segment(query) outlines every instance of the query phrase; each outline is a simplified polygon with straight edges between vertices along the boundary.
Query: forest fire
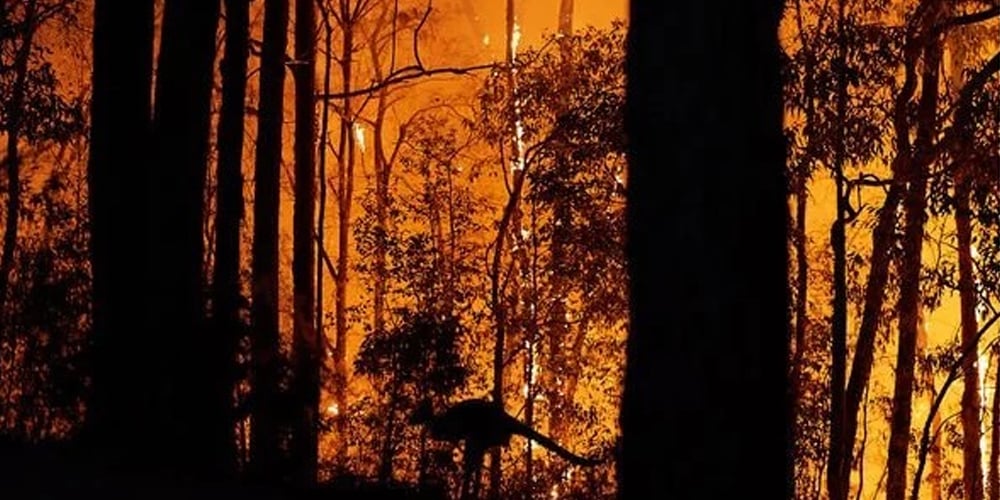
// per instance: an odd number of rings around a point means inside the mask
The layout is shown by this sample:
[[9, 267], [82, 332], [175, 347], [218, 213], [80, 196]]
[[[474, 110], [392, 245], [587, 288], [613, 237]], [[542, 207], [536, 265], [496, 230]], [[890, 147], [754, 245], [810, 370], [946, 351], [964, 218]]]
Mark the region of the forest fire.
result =
[[[193, 457], [194, 467], [274, 484], [327, 482], [345, 471], [370, 483], [459, 486], [449, 444], [430, 440], [408, 421], [420, 401], [428, 399], [438, 406], [498, 393], [507, 412], [572, 449], [606, 451], [616, 437], [625, 332], [624, 195], [601, 165], [624, 170], [623, 121], [625, 2], [492, 2], [364, 0], [224, 0], [204, 12], [183, 1], [138, 1], [131, 11], [109, 13], [106, 1], [35, 1], [2, 3], [3, 64], [25, 81], [22, 98], [4, 97], [3, 109], [25, 113], [20, 191], [5, 183], [5, 197], [26, 208], [7, 225], [2, 269], [4, 306], [2, 395], [10, 404], [0, 416], [2, 431], [29, 441], [87, 433], [129, 435], [107, 445], [127, 454], [148, 433], [165, 436], [146, 446], [150, 470], [206, 436], [177, 430], [225, 425], [228, 440], [213, 440], [220, 455]], [[115, 157], [100, 154], [101, 134], [117, 134], [113, 151], [142, 146], [151, 137], [180, 137], [191, 130], [199, 136], [164, 150], [193, 169], [183, 182], [137, 166], [136, 179], [162, 179], [164, 191], [136, 197], [132, 215], [162, 224], [163, 234], [196, 244], [197, 252], [178, 253], [142, 244], [103, 262], [124, 223], [111, 179]], [[120, 364], [92, 374], [86, 371], [91, 336], [124, 346], [129, 327], [105, 318], [128, 302], [139, 325], [144, 310], [169, 313], [155, 331], [167, 337], [183, 330], [187, 342], [225, 362], [190, 361], [184, 385], [165, 382], [176, 353], [157, 348], [145, 367]], [[616, 486], [609, 465], [578, 481], [558, 480], [567, 466], [526, 441], [503, 451], [500, 473], [488, 483], [510, 495], [542, 494], [557, 481], [563, 493], [611, 496]], [[101, 84], [141, 86], [142, 71], [110, 67], [104, 58], [140, 61], [150, 55], [150, 101], [136, 92], [121, 113], [105, 99]], [[148, 422], [125, 421], [91, 431], [90, 416], [150, 404], [115, 379], [129, 371], [161, 415]], [[132, 293], [105, 270], [125, 262], [161, 262], [171, 276], [136, 275]], [[193, 99], [163, 110], [170, 97], [191, 96], [208, 95], [206, 114], [185, 125], [170, 114], [195, 105]], [[212, 401], [215, 409], [171, 417], [161, 406], [181, 408], [193, 401]], [[116, 23], [134, 27], [132, 38], [101, 45]], [[174, 195], [204, 193], [198, 209], [189, 212]], [[136, 291], [155, 283], [164, 285], [162, 305]], [[135, 119], [144, 106], [153, 112], [149, 138]], [[490, 40], [505, 37], [508, 54], [494, 53]], [[181, 308], [170, 301], [174, 293], [191, 298]], [[41, 314], [39, 301], [48, 302], [56, 315]], [[198, 219], [199, 235], [180, 229]], [[552, 44], [555, 26], [567, 41]], [[574, 86], [568, 75], [592, 82]]]
[[[423, 498], [731, 498], [753, 491], [769, 498], [999, 499], [1000, 481], [1000, 7], [995, 0], [758, 0], [723, 8], [708, 1], [492, 0], [0, 0], [0, 7], [0, 386], [0, 485], [21, 484], [92, 492], [100, 497], [150, 484], [216, 485], [276, 492], [277, 497], [419, 494]], [[758, 474], [746, 464], [783, 457], [778, 474]]]

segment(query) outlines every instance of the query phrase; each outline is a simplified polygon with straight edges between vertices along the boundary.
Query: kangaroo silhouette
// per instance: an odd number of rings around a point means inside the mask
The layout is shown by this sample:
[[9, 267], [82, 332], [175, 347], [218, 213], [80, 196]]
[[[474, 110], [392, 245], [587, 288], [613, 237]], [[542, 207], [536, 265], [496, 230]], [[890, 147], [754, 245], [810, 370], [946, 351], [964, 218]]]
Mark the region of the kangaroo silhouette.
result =
[[461, 490], [461, 498], [477, 497], [480, 485], [480, 471], [486, 451], [497, 446], [508, 446], [512, 436], [516, 434], [537, 442], [550, 451], [571, 463], [582, 466], [594, 466], [604, 462], [600, 459], [586, 458], [571, 452], [548, 437], [538, 432], [505, 412], [499, 404], [483, 399], [468, 399], [455, 404], [439, 414], [434, 414], [430, 402], [426, 400], [421, 403], [411, 417], [410, 423], [424, 425], [432, 439], [454, 443], [463, 442], [464, 469]]

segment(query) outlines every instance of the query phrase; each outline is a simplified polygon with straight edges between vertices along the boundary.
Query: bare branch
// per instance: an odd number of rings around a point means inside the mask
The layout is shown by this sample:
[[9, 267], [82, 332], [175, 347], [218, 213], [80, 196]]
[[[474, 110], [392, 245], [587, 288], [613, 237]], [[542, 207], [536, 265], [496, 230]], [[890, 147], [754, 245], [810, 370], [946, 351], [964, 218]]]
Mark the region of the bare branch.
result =
[[318, 94], [316, 99], [340, 99], [368, 94], [399, 83], [426, 77], [442, 74], [465, 75], [478, 71], [498, 68], [497, 63], [487, 63], [473, 66], [426, 69], [413, 65], [402, 68], [382, 81], [373, 84], [368, 87], [339, 93]]

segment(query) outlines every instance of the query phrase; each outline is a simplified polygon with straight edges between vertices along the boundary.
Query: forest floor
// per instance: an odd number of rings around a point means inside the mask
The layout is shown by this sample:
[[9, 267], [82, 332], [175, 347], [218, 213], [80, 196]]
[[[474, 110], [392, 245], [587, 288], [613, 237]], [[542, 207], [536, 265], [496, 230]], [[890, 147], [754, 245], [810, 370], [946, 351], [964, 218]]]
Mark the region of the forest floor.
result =
[[358, 478], [344, 478], [305, 489], [273, 487], [269, 488], [239, 483], [181, 485], [175, 482], [140, 475], [112, 476], [103, 471], [92, 460], [70, 448], [59, 446], [6, 445], [0, 442], [0, 500], [75, 500], [80, 499], [121, 500], [331, 500], [373, 499], [444, 500], [449, 497], [441, 491], [419, 491], [408, 485], [384, 485]]

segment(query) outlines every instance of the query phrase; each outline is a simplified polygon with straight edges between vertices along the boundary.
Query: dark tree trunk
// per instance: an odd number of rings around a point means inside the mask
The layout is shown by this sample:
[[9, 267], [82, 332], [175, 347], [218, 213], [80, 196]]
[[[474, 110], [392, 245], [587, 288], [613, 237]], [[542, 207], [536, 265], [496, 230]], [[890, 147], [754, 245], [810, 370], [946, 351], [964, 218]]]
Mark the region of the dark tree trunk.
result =
[[[494, 340], [491, 397], [502, 408], [504, 404], [504, 355], [505, 345], [508, 341], [507, 334], [507, 315], [499, 287], [500, 279], [500, 261], [510, 224], [518, 219], [517, 214], [520, 195], [526, 176], [526, 172], [523, 166], [514, 172], [514, 184], [499, 225], [493, 258], [491, 295], [496, 325], [496, 335]], [[508, 88], [512, 93], [516, 92], [513, 66], [515, 55], [515, 48], [512, 44], [516, 17], [514, 0], [506, 0], [505, 28], [506, 40], [505, 46]], [[494, 447], [490, 452], [490, 460], [488, 498], [497, 500], [500, 496], [502, 477], [501, 461], [502, 457], [502, 447]], [[517, 162], [521, 156], [518, 140], [511, 138], [511, 163]], [[512, 95], [509, 110], [511, 121], [511, 131], [515, 130], [516, 108]], [[500, 167], [507, 168], [507, 164]]]
[[[764, 498], [788, 498], [792, 483], [786, 476], [790, 452], [787, 420], [787, 356], [788, 342], [786, 204], [777, 29], [781, 11], [781, 1], [724, 4], [699, 1], [667, 2], [632, 0], [628, 40], [626, 129], [629, 137], [628, 236], [631, 312], [622, 413], [622, 460], [619, 498], [740, 498], [750, 491]], [[748, 411], [766, 402], [778, 412]], [[773, 466], [763, 471], [746, 465], [760, 462]]]
[[[844, 179], [846, 114], [847, 110], [847, 44], [844, 22], [845, 0], [838, 0], [838, 52], [835, 66], [837, 70], [836, 108], [837, 122], [835, 126], [836, 140], [833, 165], [836, 194], [836, 218], [831, 227], [831, 244], [833, 255], [833, 297], [831, 327], [830, 420], [830, 449], [828, 474], [835, 479], [840, 472], [850, 469], [852, 446], [848, 446], [844, 437], [845, 423], [845, 395], [847, 372], [847, 293], [846, 206], [848, 202]], [[848, 492], [831, 489], [831, 498], [844, 498]], [[847, 485], [834, 480], [830, 484], [842, 488]]]
[[[914, 380], [917, 329], [922, 305], [920, 287], [921, 255], [926, 218], [927, 192], [926, 160], [935, 134], [936, 126], [936, 110], [938, 99], [939, 68], [942, 52], [941, 40], [929, 40], [928, 45], [923, 51], [923, 71], [917, 120], [918, 129], [913, 152], [905, 172], [908, 187], [903, 199], [904, 217], [904, 232], [902, 238], [902, 257], [900, 265], [900, 290], [897, 302], [898, 326], [899, 331], [887, 469], [886, 500], [904, 500], [906, 491], [907, 461], [911, 437], [912, 403]], [[928, 13], [928, 26], [932, 25], [937, 16]]]
[[151, 138], [151, 97], [153, 42], [153, 0], [131, 0], [127, 2], [96, 0], [94, 7], [93, 66], [88, 182], [91, 236], [90, 241], [93, 287], [92, 382], [93, 392], [88, 403], [83, 438], [115, 466], [127, 466], [132, 471], [144, 470], [148, 456], [157, 452], [148, 446], [149, 418], [153, 411], [153, 394], [150, 384], [155, 373], [148, 360], [150, 336], [143, 326], [147, 320], [147, 303], [145, 293], [148, 288], [146, 241], [149, 225], [146, 193], [151, 169], [147, 161]]
[[[225, 49], [220, 68], [222, 80], [222, 105], [218, 124], [217, 199], [217, 210], [215, 224], [215, 252], [212, 285], [212, 297], [214, 333], [224, 345], [226, 377], [224, 389], [230, 401], [236, 378], [235, 356], [242, 332], [240, 314], [240, 226], [244, 212], [242, 161], [244, 138], [244, 109], [246, 93], [246, 79], [249, 51], [249, 0], [225, 0]], [[230, 414], [231, 425], [235, 423], [234, 415]], [[233, 449], [228, 452], [236, 456], [235, 443]]]
[[294, 425], [292, 466], [300, 484], [307, 486], [315, 483], [318, 457], [318, 419], [320, 388], [320, 362], [323, 350], [315, 329], [314, 316], [314, 248], [313, 237], [315, 202], [315, 51], [316, 26], [315, 19], [315, 0], [295, 0], [295, 57], [296, 61], [295, 82], [295, 190], [293, 230], [293, 289], [294, 299], [293, 354], [297, 420]]
[[955, 191], [955, 215], [959, 261], [959, 292], [960, 296], [962, 345], [964, 351], [970, 351], [974, 354], [965, 357], [963, 361], [963, 390], [961, 406], [961, 415], [963, 431], [963, 488], [966, 500], [983, 500], [983, 483], [980, 441], [980, 422], [981, 412], [978, 355], [978, 348], [970, 347], [978, 343], [976, 311], [977, 297], [973, 260], [971, 255], [972, 233], [972, 216], [970, 204], [971, 180], [963, 174], [956, 182]]
[[207, 332], [204, 318], [203, 234], [204, 190], [208, 157], [213, 69], [219, 3], [200, 0], [166, 0], [156, 80], [153, 138], [154, 167], [148, 195], [152, 209], [150, 220], [155, 235], [151, 247], [152, 284], [147, 291], [154, 313], [147, 321], [155, 338], [160, 340], [159, 369], [165, 379], [157, 413], [164, 432], [152, 434], [163, 440], [165, 466], [198, 479], [211, 479], [227, 474], [223, 466], [233, 461], [231, 428], [229, 419], [230, 395], [223, 382], [227, 379], [225, 337]]
[[[808, 329], [808, 302], [809, 286], [808, 239], [806, 229], [807, 203], [809, 195], [808, 186], [813, 167], [814, 144], [816, 120], [815, 99], [815, 56], [805, 35], [801, 4], [796, 2], [796, 17], [798, 34], [806, 53], [803, 89], [805, 104], [805, 125], [806, 151], [795, 170], [795, 224], [794, 241], [796, 262], [794, 341], [795, 349], [791, 359], [789, 397], [791, 401], [789, 419], [793, 447], [798, 451], [798, 408], [801, 391], [802, 369], [806, 354], [806, 337]], [[796, 478], [796, 463], [794, 459], [790, 464], [789, 476], [793, 478], [793, 486], [798, 486]], [[831, 446], [831, 457], [834, 450]]]
[[284, 66], [288, 21], [288, 0], [265, 0], [264, 28], [260, 78], [260, 106], [258, 123], [254, 181], [254, 220], [252, 251], [252, 298], [251, 319], [253, 331], [251, 345], [252, 366], [251, 445], [250, 471], [255, 480], [267, 483], [277, 481], [280, 475], [279, 424], [276, 411], [279, 380], [278, 287], [278, 231], [280, 168], [282, 143], [282, 118], [285, 71]]
[[893, 180], [879, 213], [877, 221], [872, 233], [872, 257], [864, 294], [864, 305], [847, 386], [843, 413], [844, 423], [843, 438], [839, 444], [842, 460], [830, 463], [830, 468], [836, 468], [836, 474], [828, 474], [828, 489], [831, 494], [831, 500], [846, 500], [849, 487], [850, 468], [858, 422], [858, 413], [872, 370], [876, 335], [882, 315], [897, 217], [897, 211], [904, 195], [905, 188], [904, 179], [911, 159], [910, 121], [910, 107], [917, 85], [916, 66], [920, 53], [920, 46], [910, 39], [903, 50], [904, 81], [895, 99], [892, 118], [895, 135], [896, 154], [891, 165]]
[[6, 310], [7, 296], [13, 266], [17, 240], [21, 198], [20, 162], [18, 143], [21, 135], [22, 112], [27, 91], [27, 81], [29, 69], [29, 61], [37, 29], [36, 22], [37, 1], [31, 0], [26, 3], [24, 19], [20, 34], [21, 42], [16, 52], [13, 64], [13, 85], [6, 104], [6, 123], [3, 132], [6, 136], [6, 144], [4, 160], [4, 168], [7, 179], [7, 192], [4, 234], [0, 256], [0, 326], [5, 322], [7, 314]]

